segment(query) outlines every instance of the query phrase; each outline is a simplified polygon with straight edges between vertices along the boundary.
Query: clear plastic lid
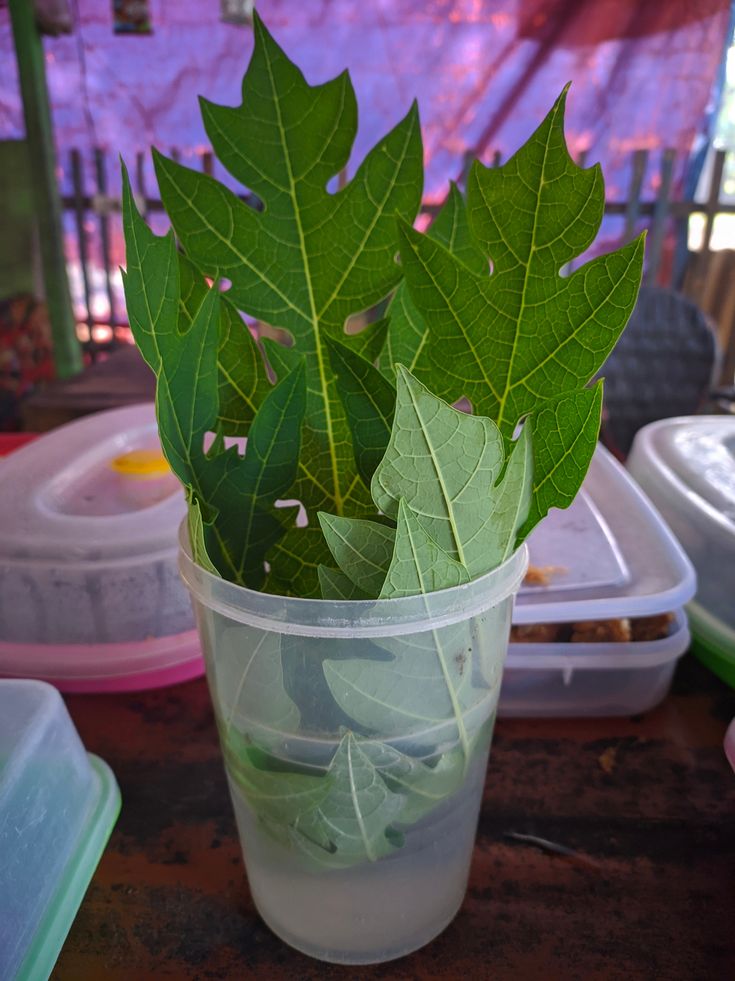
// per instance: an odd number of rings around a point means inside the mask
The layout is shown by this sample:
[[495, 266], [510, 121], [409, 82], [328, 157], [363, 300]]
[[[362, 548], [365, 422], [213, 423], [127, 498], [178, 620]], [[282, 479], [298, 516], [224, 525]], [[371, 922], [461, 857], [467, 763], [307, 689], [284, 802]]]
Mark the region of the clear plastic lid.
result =
[[0, 680], [0, 977], [28, 981], [48, 977], [116, 819], [121, 797], [112, 773], [102, 761], [86, 753], [58, 691], [40, 681]]
[[[679, 417], [662, 421], [650, 427], [641, 434], [642, 439], [638, 450], [649, 464], [663, 465], [662, 474], [674, 491], [678, 491], [693, 509], [701, 510], [704, 505], [710, 505], [728, 524], [735, 537], [735, 418], [728, 416]], [[683, 486], [677, 486], [674, 475]]]
[[186, 511], [183, 491], [162, 457], [153, 404], [142, 404], [91, 415], [56, 429], [13, 453], [0, 465], [0, 561], [49, 561], [61, 562], [113, 560], [177, 550], [177, 529]]
[[677, 609], [693, 597], [696, 584], [693, 567], [661, 517], [625, 471], [603, 447], [598, 446], [582, 490], [569, 510], [553, 510], [528, 539], [531, 566], [542, 570], [545, 585], [523, 585], [517, 599], [513, 619], [515, 623], [558, 622], [650, 615]]

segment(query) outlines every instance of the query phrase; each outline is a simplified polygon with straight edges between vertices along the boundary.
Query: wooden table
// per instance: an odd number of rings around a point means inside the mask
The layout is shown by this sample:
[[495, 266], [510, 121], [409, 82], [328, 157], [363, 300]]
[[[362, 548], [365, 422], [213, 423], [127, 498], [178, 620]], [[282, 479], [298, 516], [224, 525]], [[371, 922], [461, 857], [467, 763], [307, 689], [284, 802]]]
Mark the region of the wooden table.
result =
[[[661, 707], [642, 717], [583, 721], [501, 720], [497, 727], [467, 898], [455, 922], [427, 948], [400, 961], [373, 968], [347, 969], [320, 964], [285, 947], [258, 919], [248, 892], [204, 681], [156, 692], [115, 696], [73, 696], [66, 699], [85, 745], [111, 763], [124, 795], [121, 817], [53, 974], [60, 981], [144, 981], [148, 979], [355, 979], [585, 979], [719, 981], [735, 977], [735, 779], [722, 752], [723, 731], [735, 712], [735, 696], [689, 658], [680, 667], [673, 693]], [[565, 856], [517, 836], [534, 835], [573, 850]]]

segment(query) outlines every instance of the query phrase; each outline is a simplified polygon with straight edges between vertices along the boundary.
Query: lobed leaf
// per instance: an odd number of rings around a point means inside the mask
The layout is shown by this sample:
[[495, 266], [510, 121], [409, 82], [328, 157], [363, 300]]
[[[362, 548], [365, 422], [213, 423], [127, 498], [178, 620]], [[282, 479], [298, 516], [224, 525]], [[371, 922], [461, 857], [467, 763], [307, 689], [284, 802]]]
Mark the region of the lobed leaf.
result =
[[326, 600], [343, 600], [350, 601], [368, 599], [368, 595], [347, 576], [342, 572], [321, 564], [318, 568], [318, 575], [322, 598]]
[[466, 567], [450, 556], [432, 540], [417, 517], [401, 498], [399, 502], [393, 557], [380, 593], [380, 598], [400, 597], [432, 592], [469, 582], [470, 577]]
[[395, 390], [391, 383], [368, 361], [342, 343], [328, 338], [326, 344], [336, 381], [336, 386], [348, 419], [357, 470], [366, 486], [370, 485], [372, 477], [386, 450], [389, 441], [395, 406]]
[[412, 222], [420, 203], [422, 183], [422, 152], [416, 107], [370, 151], [350, 182], [335, 194], [327, 191], [327, 184], [349, 159], [357, 124], [356, 103], [348, 74], [313, 88], [278, 46], [256, 15], [254, 52], [243, 82], [243, 104], [229, 108], [201, 100], [203, 123], [217, 155], [230, 172], [261, 199], [263, 208], [255, 210], [210, 176], [186, 168], [156, 153], [154, 159], [163, 202], [189, 259], [208, 277], [231, 280], [228, 298], [248, 315], [291, 332], [296, 352], [306, 358], [307, 411], [302, 460], [292, 494], [311, 512], [321, 509], [353, 514], [370, 511], [369, 495], [356, 469], [347, 419], [328, 364], [326, 339], [348, 340], [343, 328], [349, 316], [369, 308], [385, 297], [401, 278], [395, 261], [395, 214]]
[[[624, 327], [635, 303], [642, 270], [643, 236], [620, 249], [587, 262], [569, 276], [561, 276], [561, 269], [590, 246], [599, 228], [604, 208], [604, 188], [599, 165], [583, 171], [572, 161], [565, 144], [563, 128], [565, 90], [532, 138], [502, 167], [486, 168], [475, 162], [468, 183], [468, 213], [471, 232], [492, 267], [492, 274], [474, 272], [443, 244], [401, 222], [401, 257], [407, 289], [427, 329], [425, 342], [415, 358], [415, 376], [450, 403], [467, 396], [476, 412], [494, 419], [507, 444], [521, 419], [540, 411], [547, 402], [581, 391], [602, 365]], [[586, 449], [572, 467], [548, 451], [536, 465], [536, 486], [543, 489], [543, 498], [534, 505], [524, 533], [552, 506], [566, 506], [578, 490], [589, 462]], [[583, 447], [595, 424], [588, 414], [577, 413], [577, 430], [555, 441], [556, 452], [564, 452], [562, 444]], [[413, 324], [411, 338], [421, 329]]]
[[[306, 399], [305, 369], [302, 363], [267, 392], [251, 422], [246, 455], [240, 456], [236, 447], [225, 449], [221, 437], [207, 453], [204, 448], [206, 434], [218, 430], [220, 378], [218, 359], [222, 298], [217, 289], [187, 286], [186, 305], [182, 303], [180, 265], [173, 236], [155, 237], [136, 209], [126, 172], [124, 176], [123, 199], [127, 262], [124, 284], [131, 328], [143, 356], [157, 375], [156, 408], [162, 448], [173, 471], [188, 490], [189, 502], [197, 500], [202, 528], [195, 527], [210, 561], [220, 574], [239, 583], [256, 587], [263, 584], [265, 554], [282, 535], [284, 530], [273, 510], [274, 502], [289, 489], [295, 478]], [[195, 294], [201, 299], [198, 308], [193, 300]]]
[[[387, 340], [379, 359], [380, 370], [393, 381], [395, 375], [395, 365], [401, 363], [410, 371], [414, 372], [422, 350], [428, 339], [428, 328], [425, 320], [414, 303], [404, 280], [397, 287], [388, 309], [389, 326]], [[445, 246], [453, 256], [477, 275], [486, 274], [488, 266], [486, 258], [472, 237], [462, 196], [455, 183], [451, 182], [447, 198], [427, 232], [428, 238]]]
[[512, 549], [516, 532], [526, 517], [531, 479], [530, 438], [527, 430], [518, 445], [510, 444], [513, 451], [502, 481], [495, 486], [504, 466], [503, 438], [491, 419], [460, 412], [433, 395], [402, 366], [398, 366], [396, 410], [391, 438], [385, 457], [376, 471], [372, 483], [373, 498], [379, 509], [392, 517], [397, 516], [398, 502], [402, 498], [440, 549], [466, 568], [472, 579], [499, 565]]
[[395, 538], [395, 531], [392, 527], [373, 521], [340, 517], [319, 512], [318, 517], [325, 539], [333, 557], [342, 572], [370, 598], [376, 597], [380, 594], [393, 554]]

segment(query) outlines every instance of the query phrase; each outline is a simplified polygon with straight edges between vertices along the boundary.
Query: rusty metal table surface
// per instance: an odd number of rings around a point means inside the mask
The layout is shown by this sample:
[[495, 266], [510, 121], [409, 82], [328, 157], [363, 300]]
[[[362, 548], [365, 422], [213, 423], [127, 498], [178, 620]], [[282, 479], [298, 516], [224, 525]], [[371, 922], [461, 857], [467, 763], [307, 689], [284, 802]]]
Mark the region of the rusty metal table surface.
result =
[[[343, 968], [315, 962], [283, 945], [258, 918], [248, 892], [205, 683], [200, 680], [162, 691], [112, 696], [68, 696], [66, 700], [85, 745], [108, 761], [120, 782], [124, 809], [53, 973], [55, 981], [122, 981], [261, 978], [267, 981], [356, 978], [419, 979], [676, 979], [718, 981], [735, 977], [735, 779], [721, 748], [726, 725], [735, 712], [735, 696], [688, 657], [679, 669], [672, 694], [659, 708], [641, 717], [597, 720], [501, 720], [497, 726], [466, 901], [452, 925], [428, 947], [404, 959], [372, 968]], [[522, 836], [535, 836], [567, 847], [572, 854], [555, 853]]]

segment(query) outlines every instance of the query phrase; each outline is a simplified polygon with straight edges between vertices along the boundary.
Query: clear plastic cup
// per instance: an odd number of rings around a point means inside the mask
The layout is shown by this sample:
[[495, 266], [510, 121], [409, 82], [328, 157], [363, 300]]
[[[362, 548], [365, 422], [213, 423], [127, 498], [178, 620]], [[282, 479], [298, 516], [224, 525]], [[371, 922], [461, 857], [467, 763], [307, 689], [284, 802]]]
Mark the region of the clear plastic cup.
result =
[[509, 633], [513, 600], [528, 565], [524, 547], [497, 569], [470, 584], [422, 596], [372, 601], [332, 601], [285, 598], [245, 589], [213, 576], [194, 563], [183, 533], [179, 569], [192, 595], [251, 892], [259, 912], [270, 928], [291, 946], [322, 960], [355, 965], [398, 958], [428, 943], [452, 921], [464, 898]]

